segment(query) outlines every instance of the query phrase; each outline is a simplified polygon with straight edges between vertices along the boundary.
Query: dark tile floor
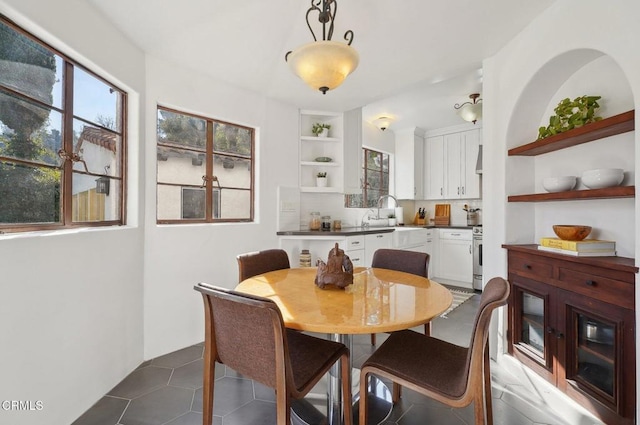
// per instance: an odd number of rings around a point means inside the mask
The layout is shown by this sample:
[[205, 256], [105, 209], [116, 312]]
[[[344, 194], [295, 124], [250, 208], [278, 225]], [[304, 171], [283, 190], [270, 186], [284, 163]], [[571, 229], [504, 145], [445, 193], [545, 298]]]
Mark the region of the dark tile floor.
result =
[[[203, 344], [198, 344], [143, 363], [84, 414], [72, 425], [202, 425], [202, 366]], [[214, 425], [275, 425], [275, 398], [272, 390], [245, 378], [221, 365], [216, 365], [216, 371]], [[552, 412], [530, 388], [493, 363], [492, 367], [494, 419], [494, 424], [517, 425], [575, 425]], [[473, 424], [473, 407], [452, 409], [404, 388], [402, 401], [396, 405], [384, 425], [465, 425]], [[477, 294], [445, 317], [433, 321], [433, 335], [459, 345], [467, 346], [479, 298]], [[368, 335], [355, 336], [352, 355], [355, 367], [361, 365], [373, 349]], [[579, 422], [583, 425], [600, 423], [583, 416]], [[377, 339], [379, 345], [386, 337], [381, 333]]]

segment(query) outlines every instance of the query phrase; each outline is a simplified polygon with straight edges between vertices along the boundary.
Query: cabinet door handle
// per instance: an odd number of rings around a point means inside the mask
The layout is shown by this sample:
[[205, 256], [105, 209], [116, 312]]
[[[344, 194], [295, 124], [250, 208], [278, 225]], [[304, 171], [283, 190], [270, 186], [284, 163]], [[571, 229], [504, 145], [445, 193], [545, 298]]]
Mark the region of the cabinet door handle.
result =
[[360, 258], [354, 258], [353, 257], [352, 262], [359, 262], [360, 260]]
[[464, 196], [465, 192], [465, 188], [463, 185], [462, 189], [462, 193]]
[[353, 240], [352, 245], [359, 245], [359, 241], [354, 241]]
[[472, 254], [472, 247], [473, 246], [469, 245], [469, 253]]
[[460, 187], [458, 187], [457, 190], [457, 194], [460, 195]]
[[440, 194], [442, 197], [443, 193], [443, 189], [441, 186], [440, 190]]
[[592, 280], [588, 280], [584, 283], [586, 283], [586, 285], [594, 287], [596, 286], [596, 282]]
[[383, 238], [385, 236], [381, 235], [378, 235], [375, 237], [379, 238]]

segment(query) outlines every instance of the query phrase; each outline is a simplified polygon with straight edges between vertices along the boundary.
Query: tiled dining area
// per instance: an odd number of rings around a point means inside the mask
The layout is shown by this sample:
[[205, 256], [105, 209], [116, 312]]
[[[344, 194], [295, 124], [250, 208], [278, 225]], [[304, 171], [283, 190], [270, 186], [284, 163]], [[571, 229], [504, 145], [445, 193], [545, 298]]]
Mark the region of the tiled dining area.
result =
[[[197, 344], [143, 363], [78, 419], [72, 425], [202, 425], [202, 366], [203, 344]], [[214, 425], [275, 425], [275, 398], [273, 390], [243, 377], [223, 366], [216, 365]], [[492, 376], [494, 423], [509, 425], [596, 425], [602, 423], [586, 415], [581, 416], [578, 424], [575, 418], [568, 421], [561, 415], [552, 411], [541, 395], [532, 390], [530, 385], [493, 363]], [[473, 425], [473, 407], [452, 409], [405, 388], [400, 404], [395, 405], [384, 425], [411, 425], [435, 424], [440, 425]], [[467, 345], [480, 297], [477, 293], [450, 314], [433, 320], [433, 335], [459, 345]], [[355, 366], [361, 365], [375, 348], [370, 343], [369, 334], [354, 336], [352, 357]], [[378, 347], [386, 338], [387, 334], [379, 334], [377, 340]]]

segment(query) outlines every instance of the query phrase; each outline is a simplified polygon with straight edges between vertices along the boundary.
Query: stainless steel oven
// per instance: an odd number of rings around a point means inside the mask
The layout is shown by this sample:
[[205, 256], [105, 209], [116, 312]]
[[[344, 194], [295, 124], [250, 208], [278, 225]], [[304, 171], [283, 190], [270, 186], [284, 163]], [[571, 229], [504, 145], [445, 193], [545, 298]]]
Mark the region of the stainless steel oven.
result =
[[473, 289], [478, 290], [483, 290], [482, 273], [483, 275], [482, 268], [483, 257], [482, 248], [482, 240], [483, 228], [480, 226], [474, 226], [472, 230], [473, 240], [473, 246], [472, 250], [473, 254]]

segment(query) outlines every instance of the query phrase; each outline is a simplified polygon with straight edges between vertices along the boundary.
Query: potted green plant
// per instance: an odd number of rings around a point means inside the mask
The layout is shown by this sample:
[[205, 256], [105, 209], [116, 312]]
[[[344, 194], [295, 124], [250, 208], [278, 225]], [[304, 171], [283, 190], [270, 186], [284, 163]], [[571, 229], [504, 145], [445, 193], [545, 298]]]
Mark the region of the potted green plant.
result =
[[603, 118], [595, 115], [595, 111], [600, 107], [598, 101], [602, 96], [585, 96], [575, 98], [572, 102], [569, 98], [562, 99], [553, 111], [557, 114], [550, 117], [548, 126], [539, 128], [538, 139], [542, 139], [571, 129], [580, 127], [586, 124], [598, 121]]
[[312, 133], [318, 137], [327, 137], [328, 135], [329, 130], [332, 126], [330, 124], [322, 123], [314, 123], [312, 127]]
[[388, 216], [388, 222], [389, 226], [396, 226], [397, 222], [396, 216], [395, 213], [389, 213]]
[[327, 173], [325, 172], [318, 172], [316, 181], [317, 183], [317, 187], [326, 187], [327, 185]]

